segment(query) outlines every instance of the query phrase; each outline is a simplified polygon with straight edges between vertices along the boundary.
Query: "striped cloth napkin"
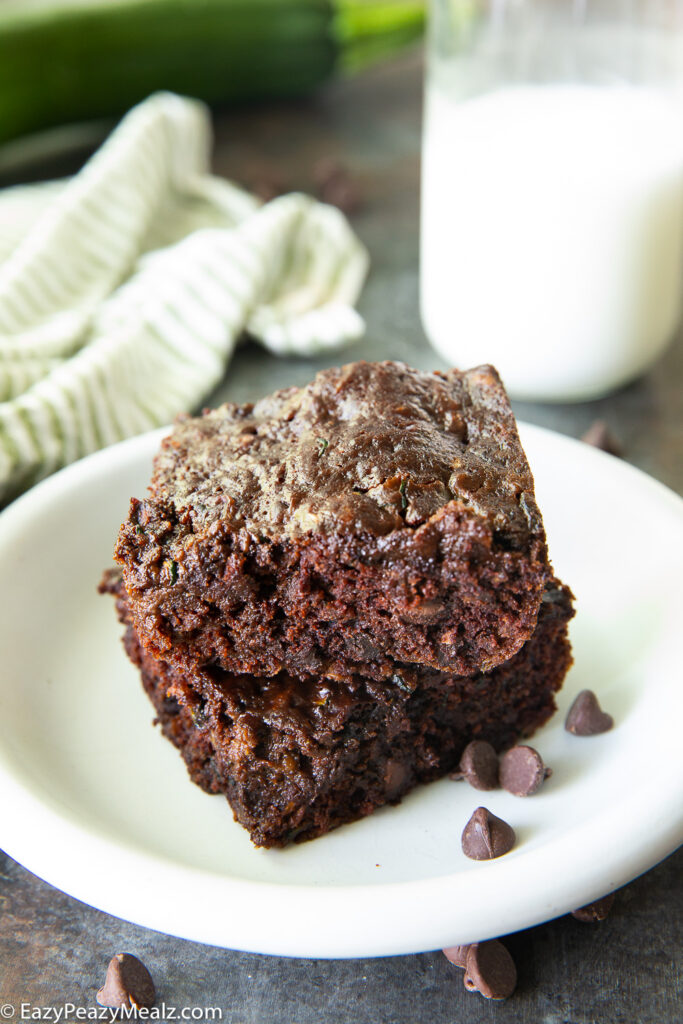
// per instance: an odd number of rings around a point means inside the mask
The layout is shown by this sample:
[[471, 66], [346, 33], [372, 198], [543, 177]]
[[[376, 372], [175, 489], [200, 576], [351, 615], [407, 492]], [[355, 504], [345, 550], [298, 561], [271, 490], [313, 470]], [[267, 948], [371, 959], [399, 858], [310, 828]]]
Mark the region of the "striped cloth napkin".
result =
[[238, 340], [246, 334], [278, 355], [309, 355], [343, 345], [362, 336], [364, 323], [353, 307], [367, 271], [367, 254], [340, 212], [298, 193], [282, 196], [264, 205], [235, 185], [208, 174], [211, 133], [209, 117], [202, 103], [160, 92], [133, 109], [81, 171], [70, 180], [10, 188], [0, 193], [0, 502], [7, 501], [52, 471], [104, 446], [170, 421], [180, 411], [195, 409], [221, 379]]

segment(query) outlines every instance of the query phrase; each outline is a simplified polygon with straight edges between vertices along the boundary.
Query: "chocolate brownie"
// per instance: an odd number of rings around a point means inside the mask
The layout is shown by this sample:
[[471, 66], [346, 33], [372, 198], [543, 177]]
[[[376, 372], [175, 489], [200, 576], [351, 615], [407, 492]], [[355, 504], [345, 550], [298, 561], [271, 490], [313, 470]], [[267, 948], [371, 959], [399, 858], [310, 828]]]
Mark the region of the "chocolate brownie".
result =
[[556, 580], [545, 589], [534, 635], [511, 660], [487, 673], [458, 678], [434, 669], [395, 665], [394, 677], [379, 683], [357, 675], [343, 681], [311, 676], [295, 680], [283, 671], [274, 676], [232, 675], [215, 667], [190, 675], [148, 654], [140, 644], [130, 620], [125, 592], [113, 579], [104, 587], [117, 593], [119, 614], [127, 627], [123, 642], [132, 661], [141, 669], [142, 680], [163, 731], [183, 755], [192, 779], [208, 792], [226, 794], [237, 820], [248, 830], [255, 845], [270, 847], [313, 838], [343, 823], [365, 816], [384, 804], [396, 804], [411, 788], [444, 775], [456, 766], [466, 745], [475, 738], [487, 741], [500, 751], [537, 729], [555, 710], [554, 698], [572, 661], [566, 625], [573, 614], [570, 591]]
[[511, 658], [533, 633], [549, 570], [542, 520], [534, 496], [533, 481], [506, 395], [495, 369], [486, 366], [465, 372], [424, 373], [397, 362], [357, 363], [321, 372], [307, 387], [282, 390], [252, 405], [224, 405], [197, 418], [181, 417], [157, 456], [148, 498], [132, 501], [127, 521], [122, 525], [114, 557], [121, 564], [136, 634], [146, 650], [186, 672], [213, 665], [228, 673], [349, 678], [358, 673], [379, 680], [393, 676], [396, 662], [432, 667], [462, 676], [489, 670]]

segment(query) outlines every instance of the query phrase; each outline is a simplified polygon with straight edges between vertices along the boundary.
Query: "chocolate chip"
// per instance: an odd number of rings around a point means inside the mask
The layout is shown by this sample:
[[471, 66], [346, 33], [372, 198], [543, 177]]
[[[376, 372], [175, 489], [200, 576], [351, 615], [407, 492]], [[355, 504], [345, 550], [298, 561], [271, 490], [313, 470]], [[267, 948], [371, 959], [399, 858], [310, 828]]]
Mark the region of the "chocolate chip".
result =
[[247, 187], [254, 195], [265, 203], [270, 201], [284, 194], [289, 190], [284, 182], [276, 173], [266, 169], [259, 169], [248, 176]]
[[614, 901], [614, 893], [610, 893], [603, 897], [578, 909], [572, 911], [572, 916], [583, 922], [592, 923], [603, 921], [608, 915]]
[[514, 831], [508, 823], [497, 817], [484, 807], [480, 807], [475, 810], [463, 831], [461, 839], [462, 849], [466, 856], [475, 860], [481, 860], [494, 859], [507, 853], [514, 845], [516, 836]]
[[501, 757], [499, 769], [500, 784], [506, 790], [514, 795], [521, 797], [531, 795], [536, 792], [544, 780], [552, 774], [551, 769], [546, 768], [541, 757], [534, 748], [524, 745], [520, 745], [510, 749]]
[[312, 171], [313, 179], [317, 189], [321, 189], [331, 180], [346, 173], [346, 169], [342, 162], [331, 156], [322, 156], [315, 161]]
[[477, 991], [486, 998], [497, 1000], [508, 998], [515, 990], [517, 979], [517, 972], [513, 959], [504, 945], [496, 939], [472, 944], [469, 948], [465, 965], [464, 986], [469, 991]]
[[581, 438], [583, 442], [588, 444], [617, 457], [623, 456], [623, 450], [622, 446], [618, 440], [611, 432], [604, 421], [600, 420], [595, 420]]
[[356, 183], [352, 180], [345, 166], [340, 162], [332, 158], [324, 157], [316, 162], [313, 169], [313, 175], [318, 196], [323, 202], [336, 206], [343, 212], [349, 214], [355, 212], [361, 204], [361, 195]]
[[464, 779], [476, 789], [486, 791], [496, 789], [498, 785], [498, 756], [495, 750], [487, 741], [471, 741], [463, 752], [459, 765], [459, 772], [453, 773], [450, 777], [457, 780]]
[[154, 983], [145, 965], [133, 955], [128, 953], [120, 953], [112, 957], [108, 967], [104, 985], [97, 993], [97, 1001], [101, 1006], [116, 1007], [153, 1007], [156, 996]]
[[321, 191], [320, 197], [322, 201], [336, 207], [342, 212], [348, 215], [355, 213], [361, 207], [361, 199], [359, 191], [355, 185], [348, 179], [339, 179], [329, 184], [325, 189]]
[[467, 944], [444, 948], [442, 951], [445, 957], [455, 966], [465, 968], [467, 961], [467, 956], [471, 946]]
[[602, 711], [596, 696], [591, 690], [583, 690], [577, 696], [570, 708], [565, 721], [565, 730], [579, 736], [590, 736], [600, 734], [610, 730], [614, 724], [612, 716]]

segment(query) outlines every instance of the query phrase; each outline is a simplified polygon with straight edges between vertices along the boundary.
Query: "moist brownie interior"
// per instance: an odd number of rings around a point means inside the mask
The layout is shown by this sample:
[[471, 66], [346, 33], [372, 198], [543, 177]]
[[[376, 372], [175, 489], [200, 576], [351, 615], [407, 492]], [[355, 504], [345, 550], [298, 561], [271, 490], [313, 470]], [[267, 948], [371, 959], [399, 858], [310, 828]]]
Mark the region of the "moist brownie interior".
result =
[[317, 677], [295, 680], [283, 672], [274, 677], [229, 676], [220, 669], [189, 676], [144, 652], [131, 625], [125, 595], [117, 577], [113, 576], [103, 586], [116, 595], [119, 616], [126, 626], [124, 646], [132, 662], [140, 668], [144, 687], [153, 704], [164, 735], [180, 750], [192, 779], [207, 792], [225, 794], [237, 821], [249, 830], [254, 845], [272, 847], [314, 838], [341, 824], [363, 817], [385, 804], [395, 804], [416, 785], [437, 779], [455, 768], [468, 741], [483, 738], [500, 751], [531, 734], [555, 711], [554, 697], [572, 661], [566, 626], [573, 614], [570, 591], [556, 580], [547, 586], [534, 635], [511, 660], [488, 673], [458, 678], [436, 670], [404, 666], [382, 684], [358, 676], [343, 682]]
[[132, 621], [144, 650], [189, 673], [209, 665], [234, 673], [312, 675], [343, 679], [358, 673], [380, 680], [392, 676], [395, 662], [410, 663], [463, 675], [489, 670], [513, 656], [533, 633], [545, 585], [550, 575], [543, 526], [534, 496], [533, 481], [505, 392], [493, 367], [481, 367], [466, 372], [424, 373], [395, 362], [357, 363], [319, 373], [309, 386], [282, 390], [253, 405], [225, 405], [196, 418], [181, 417], [157, 456], [148, 498], [132, 501], [129, 517], [121, 528], [115, 556], [123, 570]]

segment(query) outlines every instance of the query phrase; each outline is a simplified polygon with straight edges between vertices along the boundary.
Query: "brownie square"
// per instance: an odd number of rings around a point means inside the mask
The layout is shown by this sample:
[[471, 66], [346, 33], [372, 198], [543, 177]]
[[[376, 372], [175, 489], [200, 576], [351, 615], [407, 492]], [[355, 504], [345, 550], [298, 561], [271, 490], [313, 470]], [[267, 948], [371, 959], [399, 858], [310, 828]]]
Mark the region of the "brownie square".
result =
[[322, 677], [344, 681], [359, 674], [378, 681], [391, 678], [400, 662], [465, 676], [489, 671], [513, 657], [533, 634], [550, 571], [541, 517], [534, 496], [533, 481], [506, 395], [495, 369], [483, 366], [466, 372], [424, 373], [397, 362], [357, 363], [321, 372], [307, 387], [282, 390], [252, 405], [225, 405], [195, 418], [181, 417], [157, 456], [148, 497], [133, 501], [116, 545], [135, 634], [146, 651], [186, 675], [211, 666], [229, 675]]
[[443, 776], [457, 765], [463, 749], [471, 739], [487, 739], [498, 751], [533, 733], [555, 710], [554, 698], [572, 661], [566, 626], [573, 614], [570, 591], [556, 580], [546, 587], [533, 636], [511, 660], [484, 674], [458, 678], [433, 669], [397, 665], [393, 678], [379, 683], [357, 675], [343, 681], [314, 677], [295, 679], [283, 672], [273, 677], [228, 674], [216, 668], [189, 675], [147, 653], [140, 644], [129, 618], [126, 595], [115, 581], [105, 587], [117, 593], [119, 614], [127, 627], [123, 642], [131, 660], [140, 668], [143, 684], [156, 710], [158, 723], [183, 756], [192, 779], [207, 792], [223, 794], [257, 846], [272, 847], [314, 838], [343, 823], [363, 817], [384, 804], [394, 804], [417, 785]]

